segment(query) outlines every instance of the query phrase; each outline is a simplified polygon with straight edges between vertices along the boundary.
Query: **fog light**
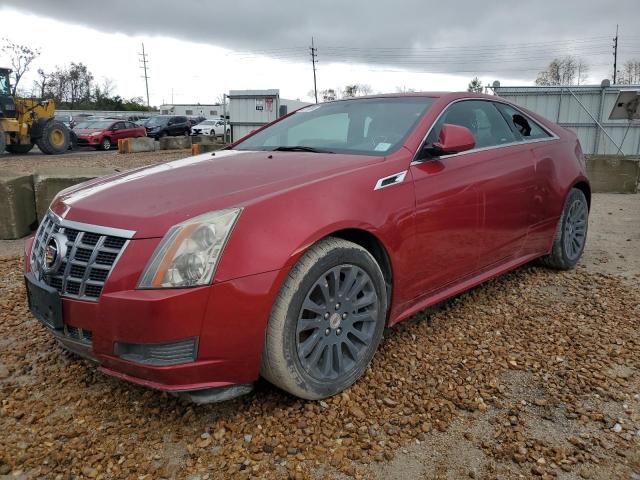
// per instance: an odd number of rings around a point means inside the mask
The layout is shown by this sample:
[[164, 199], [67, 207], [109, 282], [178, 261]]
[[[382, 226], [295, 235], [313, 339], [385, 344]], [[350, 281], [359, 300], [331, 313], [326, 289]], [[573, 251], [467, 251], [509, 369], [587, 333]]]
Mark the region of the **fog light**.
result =
[[126, 360], [140, 364], [156, 366], [164, 366], [175, 365], [193, 362], [197, 359], [198, 336], [173, 342], [148, 344], [117, 342], [114, 345], [114, 355]]

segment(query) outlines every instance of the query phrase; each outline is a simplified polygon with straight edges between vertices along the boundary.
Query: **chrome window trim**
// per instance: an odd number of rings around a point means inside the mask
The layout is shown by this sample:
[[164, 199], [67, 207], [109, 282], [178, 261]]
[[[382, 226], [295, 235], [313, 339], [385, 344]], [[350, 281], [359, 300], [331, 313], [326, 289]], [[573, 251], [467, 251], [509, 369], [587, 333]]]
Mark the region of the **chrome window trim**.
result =
[[[418, 150], [414, 153], [414, 157], [410, 165], [416, 165], [433, 159], [425, 160], [421, 160], [415, 159], [422, 149], [427, 138], [439, 120], [450, 107], [452, 105], [459, 102], [472, 100], [503, 104], [515, 109], [525, 116], [528, 120], [530, 116], [516, 106], [505, 101], [473, 97], [466, 97], [454, 100], [447, 105], [434, 120], [420, 143]], [[556, 140], [560, 139], [554, 132], [532, 119], [530, 119], [551, 136], [545, 138], [526, 140], [525, 139], [518, 141], [467, 150], [463, 152], [437, 157], [437, 159], [444, 159], [456, 156], [512, 146]]]
[[59, 225], [65, 228], [70, 228], [75, 230], [86, 231], [102, 235], [120, 237], [130, 239], [135, 235], [136, 231], [103, 226], [94, 224], [90, 224], [64, 219], [49, 209], [49, 213], [56, 218], [59, 223]]
[[[385, 188], [402, 183], [407, 175], [407, 170], [403, 170], [405, 171], [400, 172], [381, 178], [377, 181], [373, 191]], [[384, 182], [393, 178], [393, 182], [389, 183], [390, 184], [383, 185]]]

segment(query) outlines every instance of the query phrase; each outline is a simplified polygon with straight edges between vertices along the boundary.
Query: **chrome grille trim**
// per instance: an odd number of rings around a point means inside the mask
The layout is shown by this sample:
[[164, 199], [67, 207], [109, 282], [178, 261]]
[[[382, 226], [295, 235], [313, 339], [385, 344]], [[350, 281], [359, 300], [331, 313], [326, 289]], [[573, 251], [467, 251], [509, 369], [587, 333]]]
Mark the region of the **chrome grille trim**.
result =
[[[107, 227], [97, 226], [65, 220], [49, 211], [36, 232], [30, 256], [31, 269], [38, 278], [58, 290], [61, 296], [90, 301], [97, 301], [110, 274], [135, 232]], [[62, 233], [67, 235], [67, 255], [58, 271], [48, 275], [43, 272], [42, 265], [45, 247], [51, 236], [56, 233]], [[115, 234], [127, 234], [126, 238]]]

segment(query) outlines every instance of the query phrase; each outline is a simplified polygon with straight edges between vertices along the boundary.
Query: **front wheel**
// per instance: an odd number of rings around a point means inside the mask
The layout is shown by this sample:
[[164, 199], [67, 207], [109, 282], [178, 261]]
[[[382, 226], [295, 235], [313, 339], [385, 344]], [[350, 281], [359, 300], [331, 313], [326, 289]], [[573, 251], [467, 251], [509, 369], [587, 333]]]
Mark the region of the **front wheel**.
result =
[[103, 139], [100, 144], [100, 149], [106, 151], [110, 150], [111, 148], [111, 140], [108, 138], [103, 138]]
[[35, 141], [38, 147], [43, 153], [52, 155], [66, 153], [70, 142], [70, 130], [61, 122], [53, 120], [51, 121], [47, 121], [42, 130], [42, 136]]
[[328, 238], [312, 246], [292, 268], [274, 304], [267, 329], [261, 371], [262, 376], [275, 385], [292, 394], [305, 399], [322, 399], [339, 393], [353, 384], [364, 372], [371, 360], [381, 340], [385, 323], [387, 306], [385, 282], [379, 266], [373, 256], [359, 245], [338, 238]]
[[539, 259], [540, 263], [544, 266], [564, 270], [568, 270], [575, 267], [583, 252], [586, 244], [589, 211], [587, 199], [581, 190], [574, 188], [568, 194], [558, 225], [550, 254]]

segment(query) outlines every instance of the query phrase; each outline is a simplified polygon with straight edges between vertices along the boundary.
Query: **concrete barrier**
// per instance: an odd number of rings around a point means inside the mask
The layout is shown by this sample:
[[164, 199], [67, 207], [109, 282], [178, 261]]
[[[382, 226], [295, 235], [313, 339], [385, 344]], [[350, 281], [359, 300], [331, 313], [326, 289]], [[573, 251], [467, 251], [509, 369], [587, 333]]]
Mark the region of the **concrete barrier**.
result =
[[184, 136], [179, 136], [175, 137], [166, 137], [160, 138], [159, 142], [161, 151], [162, 150], [187, 149], [191, 148], [192, 143], [190, 137]]
[[589, 156], [587, 159], [587, 173], [593, 193], [637, 193], [640, 180], [640, 159], [636, 157], [610, 156]]
[[35, 202], [34, 197], [34, 190], [32, 176], [28, 174], [22, 174], [0, 173], [0, 239], [4, 240], [21, 238], [30, 233], [36, 224]]
[[191, 148], [191, 154], [196, 155], [204, 153], [211, 152], [219, 150], [225, 146], [224, 144], [217, 143], [219, 144], [193, 144]]
[[151, 137], [138, 137], [136, 138], [130, 138], [122, 139], [118, 141], [118, 149], [119, 153], [129, 153], [146, 152], [153, 151], [157, 150], [156, 145], [157, 142]]
[[213, 136], [201, 135], [195, 135], [191, 137], [192, 143], [192, 144], [211, 145], [218, 144], [222, 144], [222, 140], [217, 138]]
[[62, 190], [71, 186], [102, 176], [114, 173], [113, 170], [100, 169], [90, 170], [84, 169], [80, 171], [70, 169], [64, 170], [58, 169], [53, 173], [42, 172], [36, 173], [33, 177], [33, 184], [35, 199], [35, 210], [38, 222], [42, 221], [54, 197]]

